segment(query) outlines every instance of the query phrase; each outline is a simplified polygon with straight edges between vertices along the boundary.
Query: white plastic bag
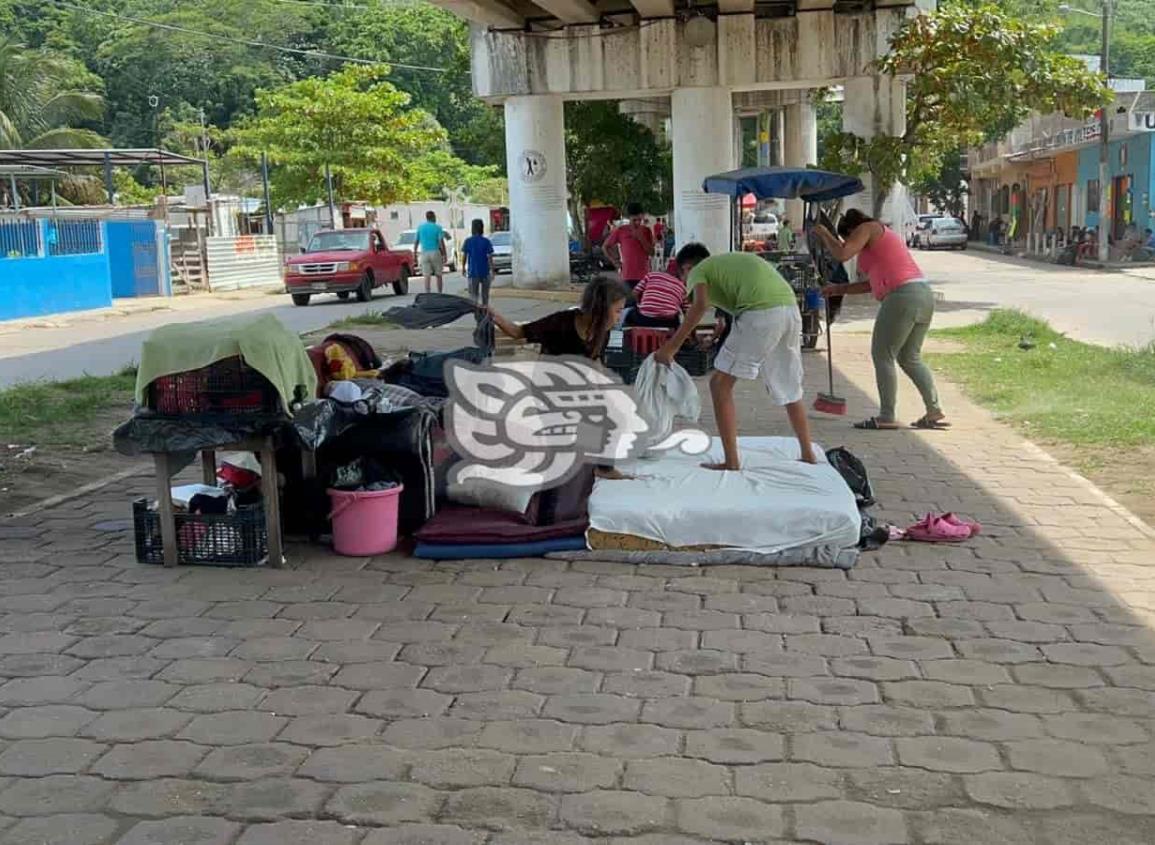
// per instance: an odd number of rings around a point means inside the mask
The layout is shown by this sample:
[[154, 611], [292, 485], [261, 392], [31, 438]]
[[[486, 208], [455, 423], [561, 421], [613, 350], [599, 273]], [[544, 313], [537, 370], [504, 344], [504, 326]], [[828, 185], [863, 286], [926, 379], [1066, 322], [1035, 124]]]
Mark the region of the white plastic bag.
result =
[[675, 417], [696, 423], [701, 413], [701, 403], [697, 388], [688, 372], [674, 361], [668, 366], [658, 364], [650, 354], [641, 364], [635, 382], [635, 394], [640, 410], [652, 427], [646, 436], [650, 448], [664, 441], [674, 429]]

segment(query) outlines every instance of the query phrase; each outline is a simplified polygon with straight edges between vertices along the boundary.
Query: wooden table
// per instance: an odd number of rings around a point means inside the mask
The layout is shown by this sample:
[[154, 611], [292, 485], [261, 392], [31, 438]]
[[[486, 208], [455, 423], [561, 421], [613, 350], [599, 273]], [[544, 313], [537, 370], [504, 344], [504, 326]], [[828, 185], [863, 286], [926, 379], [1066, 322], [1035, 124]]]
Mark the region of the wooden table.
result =
[[[272, 436], [249, 437], [241, 441], [200, 450], [204, 484], [217, 486], [216, 463], [216, 451], [252, 452], [258, 455], [261, 466], [261, 486], [267, 533], [268, 566], [279, 569], [283, 562], [283, 557], [277, 465], [274, 440]], [[176, 566], [179, 561], [178, 546], [171, 487], [173, 472], [171, 452], [153, 452], [164, 562], [165, 567]]]

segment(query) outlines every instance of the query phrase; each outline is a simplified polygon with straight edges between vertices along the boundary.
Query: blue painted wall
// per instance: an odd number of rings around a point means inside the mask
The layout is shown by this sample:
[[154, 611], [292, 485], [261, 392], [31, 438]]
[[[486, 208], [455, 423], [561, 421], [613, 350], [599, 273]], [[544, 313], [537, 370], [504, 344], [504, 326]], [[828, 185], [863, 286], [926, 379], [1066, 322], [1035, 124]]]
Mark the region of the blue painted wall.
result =
[[[91, 254], [44, 257], [0, 258], [0, 321], [72, 311], [109, 307], [112, 303], [112, 286], [107, 252]], [[44, 240], [43, 222], [41, 222], [42, 244]]]
[[[1155, 228], [1155, 219], [1150, 216], [1155, 208], [1155, 144], [1152, 132], [1134, 136], [1125, 140], [1110, 142], [1110, 177], [1112, 181], [1117, 177], [1127, 175], [1132, 176], [1132, 220], [1141, 230], [1148, 227]], [[1079, 188], [1085, 197], [1088, 180], [1098, 180], [1099, 148], [1092, 146], [1079, 151]], [[1098, 227], [1099, 215], [1095, 212], [1087, 212], [1083, 226]], [[1120, 163], [1120, 149], [1127, 146], [1127, 163], [1124, 167]]]
[[158, 243], [158, 224], [153, 221], [109, 221], [106, 228], [113, 297], [119, 298], [162, 295], [170, 292], [167, 276], [160, 273], [157, 257]]

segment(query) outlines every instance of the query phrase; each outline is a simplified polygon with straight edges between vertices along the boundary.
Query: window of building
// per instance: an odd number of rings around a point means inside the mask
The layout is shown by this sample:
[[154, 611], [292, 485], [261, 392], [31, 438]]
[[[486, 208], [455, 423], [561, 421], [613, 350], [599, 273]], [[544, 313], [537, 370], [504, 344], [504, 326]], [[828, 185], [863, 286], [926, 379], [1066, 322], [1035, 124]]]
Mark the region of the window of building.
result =
[[390, 210], [390, 220], [399, 220], [399, 212], [396, 210]]
[[1088, 213], [1097, 213], [1099, 210], [1100, 194], [1100, 184], [1098, 180], [1087, 180], [1086, 199], [1086, 209]]

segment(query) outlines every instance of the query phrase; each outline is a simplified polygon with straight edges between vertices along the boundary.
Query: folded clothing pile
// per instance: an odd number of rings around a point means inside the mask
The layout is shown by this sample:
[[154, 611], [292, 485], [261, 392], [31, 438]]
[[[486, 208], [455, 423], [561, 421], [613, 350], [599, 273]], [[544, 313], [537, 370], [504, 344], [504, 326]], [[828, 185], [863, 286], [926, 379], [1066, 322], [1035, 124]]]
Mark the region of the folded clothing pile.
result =
[[448, 485], [445, 498], [449, 501], [439, 508], [437, 514], [414, 534], [418, 542], [414, 554], [417, 558], [452, 559], [534, 557], [554, 552], [586, 549], [585, 533], [588, 526], [588, 499], [593, 488], [594, 472], [592, 467], [583, 467], [577, 475], [561, 485], [545, 491], [512, 491], [492, 485]]

